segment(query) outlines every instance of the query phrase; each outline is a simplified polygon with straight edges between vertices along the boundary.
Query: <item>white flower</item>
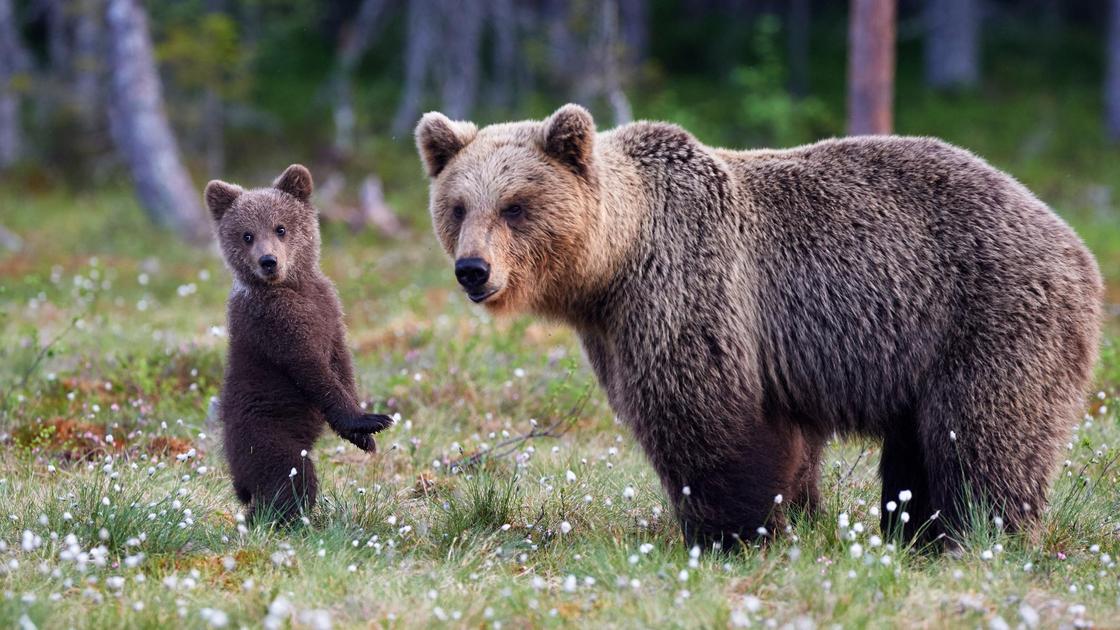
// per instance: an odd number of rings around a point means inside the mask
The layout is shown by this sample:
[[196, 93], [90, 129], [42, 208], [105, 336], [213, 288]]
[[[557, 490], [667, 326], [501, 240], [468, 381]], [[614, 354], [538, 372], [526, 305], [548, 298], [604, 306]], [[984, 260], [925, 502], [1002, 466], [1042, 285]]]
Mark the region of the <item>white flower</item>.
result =
[[895, 501], [889, 501], [885, 506], [888, 512], [892, 512], [892, 513], [897, 509], [897, 505]]
[[906, 502], [911, 500], [912, 496], [912, 493], [909, 489], [900, 491], [898, 496], [900, 502]]
[[571, 532], [572, 528], [571, 524], [567, 521], [563, 521], [560, 525], [560, 530], [562, 534], [567, 534]]
[[900, 520], [904, 523], [908, 523], [910, 519], [910, 517], [909, 513], [904, 511], [900, 515]]
[[297, 470], [297, 469], [294, 467], [290, 469], [289, 478], [293, 478], [298, 475]]
[[776, 494], [774, 498], [774, 503], [777, 504], [781, 504], [783, 500], [783, 495], [781, 494]]
[[569, 483], [573, 483], [578, 479], [573, 471], [569, 469], [565, 475], [566, 481]]
[[306, 449], [302, 449], [300, 453], [300, 456], [305, 458], [308, 454], [308, 452]]
[[850, 548], [850, 554], [852, 558], [860, 558], [863, 554], [863, 547], [858, 543], [854, 543]]
[[626, 486], [623, 492], [623, 497], [628, 500], [633, 499], [635, 495], [635, 489], [631, 486]]
[[654, 549], [654, 545], [648, 543], [644, 543], [640, 545], [639, 550], [643, 555], [647, 554]]
[[684, 582], [688, 581], [689, 577], [689, 573], [687, 569], [683, 569], [679, 572], [678, 577], [679, 581]]
[[690, 486], [687, 485], [682, 488], [682, 494], [685, 496], [690, 496], [691, 494], [691, 490]]
[[952, 441], [956, 441], [957, 437], [957, 435], [955, 431], [951, 430], [949, 433], [950, 440]]

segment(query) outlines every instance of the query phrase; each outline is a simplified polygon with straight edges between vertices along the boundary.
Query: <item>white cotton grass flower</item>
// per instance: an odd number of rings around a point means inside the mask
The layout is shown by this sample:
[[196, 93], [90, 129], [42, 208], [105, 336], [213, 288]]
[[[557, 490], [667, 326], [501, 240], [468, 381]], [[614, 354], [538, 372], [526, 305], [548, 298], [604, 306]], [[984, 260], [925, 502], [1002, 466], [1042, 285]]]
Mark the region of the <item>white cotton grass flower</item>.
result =
[[897, 503], [893, 500], [888, 502], [885, 507], [887, 511], [892, 513], [896, 511], [897, 507]]
[[912, 492], [909, 490], [903, 490], [899, 492], [898, 498], [900, 502], [909, 502], [912, 498]]
[[691, 494], [691, 490], [690, 486], [686, 485], [682, 488], [682, 494], [685, 496], [690, 496]]
[[296, 477], [298, 473], [296, 468], [294, 467], [290, 470], [289, 474], [289, 478], [293, 478]]
[[631, 500], [635, 497], [636, 493], [635, 489], [631, 486], [627, 485], [624, 489], [622, 495], [624, 499]]
[[574, 483], [577, 479], [576, 474], [570, 469], [565, 472], [565, 478], [568, 483]]
[[777, 494], [774, 498], [774, 504], [781, 504], [783, 501], [783, 495], [781, 494]]
[[561, 533], [566, 535], [572, 531], [572, 525], [567, 521], [563, 521], [560, 525], [560, 529]]
[[858, 543], [854, 543], [849, 547], [850, 556], [855, 559], [862, 557], [864, 551], [862, 545]]

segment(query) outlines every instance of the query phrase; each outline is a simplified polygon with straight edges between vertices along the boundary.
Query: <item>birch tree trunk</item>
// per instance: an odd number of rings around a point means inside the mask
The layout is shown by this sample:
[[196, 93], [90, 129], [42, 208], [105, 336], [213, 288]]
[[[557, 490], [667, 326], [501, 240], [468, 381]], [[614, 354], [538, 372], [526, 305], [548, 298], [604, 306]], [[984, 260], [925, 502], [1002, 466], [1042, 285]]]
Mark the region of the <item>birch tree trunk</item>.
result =
[[392, 130], [395, 135], [401, 135], [411, 130], [418, 120], [429, 73], [429, 68], [435, 43], [436, 31], [433, 25], [434, 14], [438, 11], [435, 0], [410, 0], [408, 9], [405, 60], [405, 83], [402, 97], [393, 121]]
[[976, 85], [979, 80], [979, 38], [982, 16], [977, 0], [926, 0], [925, 21], [925, 76], [927, 84], [938, 89], [968, 88]]
[[111, 78], [110, 122], [115, 143], [131, 172], [141, 205], [157, 224], [175, 230], [191, 242], [202, 242], [209, 237], [209, 228], [201, 203], [201, 198], [181, 160], [178, 146], [166, 117], [160, 81], [153, 54], [146, 14], [139, 0], [108, 0], [106, 14], [109, 39], [108, 62]]
[[484, 0], [443, 0], [441, 10], [437, 16], [431, 17], [442, 21], [441, 38], [444, 48], [445, 56], [438, 65], [441, 97], [443, 112], [453, 120], [466, 119], [471, 115], [476, 100], [480, 71], [480, 54], [484, 9]]
[[26, 69], [26, 54], [20, 39], [20, 35], [12, 0], [0, 0], [0, 171], [11, 166], [22, 156], [22, 137], [20, 117], [20, 96], [17, 85], [18, 75]]
[[1106, 110], [1106, 125], [1111, 138], [1120, 142], [1120, 0], [1112, 0], [1107, 38], [1108, 56], [1108, 66], [1105, 90]]
[[356, 120], [352, 100], [351, 82], [354, 70], [369, 46], [388, 8], [393, 4], [392, 0], [363, 0], [357, 15], [352, 24], [342, 29], [337, 54], [337, 65], [332, 78], [331, 93], [333, 101], [334, 139], [334, 152], [342, 157], [347, 157], [353, 152]]
[[888, 134], [892, 131], [892, 116], [895, 55], [895, 0], [851, 0], [850, 11], [848, 84], [849, 135]]

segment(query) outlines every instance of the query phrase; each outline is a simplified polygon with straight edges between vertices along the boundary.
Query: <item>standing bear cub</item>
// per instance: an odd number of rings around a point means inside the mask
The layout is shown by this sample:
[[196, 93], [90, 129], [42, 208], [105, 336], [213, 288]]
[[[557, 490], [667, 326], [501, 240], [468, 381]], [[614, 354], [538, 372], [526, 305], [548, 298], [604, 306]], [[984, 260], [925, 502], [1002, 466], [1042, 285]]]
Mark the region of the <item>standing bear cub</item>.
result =
[[725, 543], [774, 531], [785, 523], [781, 509], [791, 504], [810, 510], [818, 503], [821, 448], [832, 434], [871, 436], [881, 441], [882, 504], [905, 499], [901, 510], [883, 510], [883, 530], [909, 536], [952, 537], [969, 524], [970, 505], [985, 506], [1011, 530], [1029, 532], [1039, 520], [1056, 460], [1083, 405], [1098, 347], [1103, 284], [1095, 261], [1071, 229], [1022, 185], [969, 152], [930, 138], [853, 137], [784, 150], [735, 151], [708, 147], [674, 125], [642, 121], [598, 134], [587, 110], [568, 104], [546, 120], [477, 127], [430, 112], [415, 130], [418, 147], [431, 182], [430, 209], [438, 239], [454, 261], [455, 275], [470, 299], [494, 312], [531, 311], [573, 325], [614, 410], [632, 430], [664, 484], [689, 544]]
[[225, 451], [238, 500], [249, 506], [250, 521], [274, 517], [283, 522], [310, 511], [317, 497], [318, 483], [308, 452], [326, 424], [365, 452], [376, 450], [372, 435], [393, 424], [389, 416], [365, 413], [359, 405], [339, 300], [332, 283], [319, 270], [320, 241], [317, 210], [308, 202], [312, 191], [312, 177], [305, 167], [292, 164], [270, 188], [248, 190], [220, 181], [210, 181], [204, 195], [214, 220], [222, 254], [234, 280], [228, 303], [229, 356], [220, 402]]

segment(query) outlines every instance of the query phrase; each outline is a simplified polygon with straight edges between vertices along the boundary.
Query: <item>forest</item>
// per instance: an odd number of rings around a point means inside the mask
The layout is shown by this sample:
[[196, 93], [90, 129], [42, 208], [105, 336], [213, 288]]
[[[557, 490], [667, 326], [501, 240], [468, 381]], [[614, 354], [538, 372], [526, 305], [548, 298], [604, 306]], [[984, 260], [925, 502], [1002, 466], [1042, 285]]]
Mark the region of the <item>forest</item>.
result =
[[[8, 627], [548, 627], [1111, 627], [1120, 617], [1120, 346], [1120, 0], [0, 0], [0, 625]], [[825, 453], [822, 514], [797, 522], [776, 541], [727, 557], [687, 549], [655, 473], [606, 400], [572, 331], [545, 319], [491, 316], [464, 298], [431, 226], [426, 178], [412, 133], [428, 110], [480, 125], [545, 117], [569, 101], [588, 107], [601, 131], [641, 119], [675, 122], [708, 145], [739, 148], [789, 147], [844, 135], [893, 134], [939, 137], [1013, 175], [1071, 225], [1095, 256], [1105, 279], [1104, 338], [1093, 386], [1064, 457], [1038, 539], [1023, 539], [980, 517], [960, 554], [938, 555], [883, 539], [878, 529], [879, 444], [835, 439]], [[247, 527], [229, 484], [215, 413], [229, 344], [225, 308], [231, 280], [218, 252], [202, 191], [211, 178], [264, 187], [293, 162], [313, 172], [322, 232], [322, 268], [339, 288], [360, 395], [397, 419], [370, 455], [326, 434], [311, 454], [323, 478], [319, 506], [292, 528]]]

